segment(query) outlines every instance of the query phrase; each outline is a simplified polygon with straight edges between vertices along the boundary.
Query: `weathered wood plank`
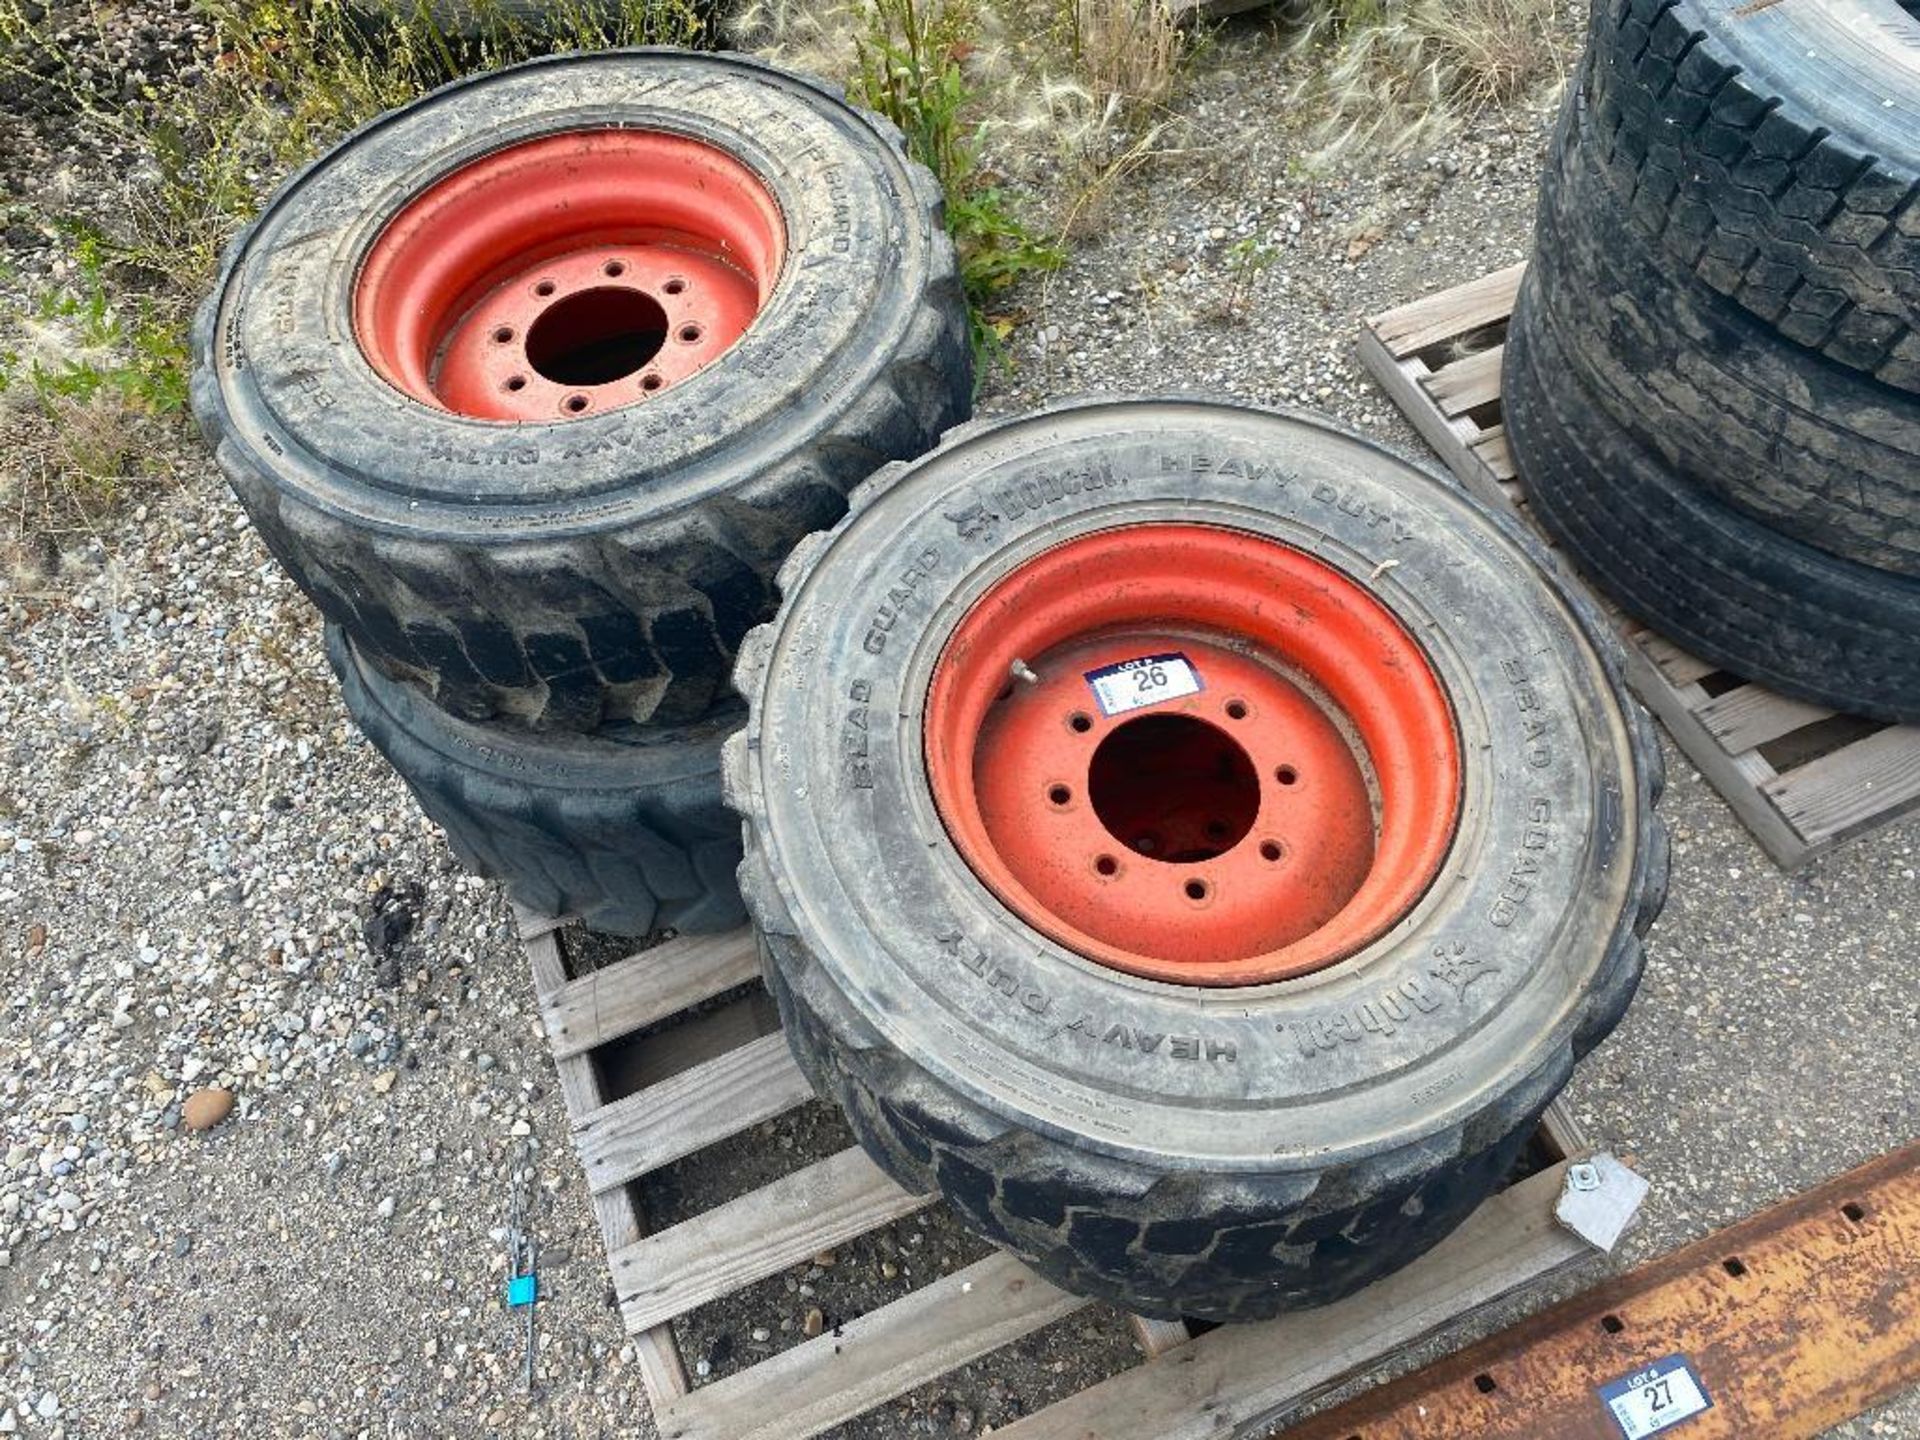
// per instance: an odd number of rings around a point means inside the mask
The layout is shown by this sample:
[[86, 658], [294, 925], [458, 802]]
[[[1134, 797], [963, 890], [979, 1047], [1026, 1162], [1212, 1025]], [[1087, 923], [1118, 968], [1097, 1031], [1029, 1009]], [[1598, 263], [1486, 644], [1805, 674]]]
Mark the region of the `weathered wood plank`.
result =
[[680, 937], [568, 982], [542, 1000], [542, 1014], [556, 1059], [584, 1053], [759, 976], [758, 947], [749, 928], [721, 935]]
[[1376, 333], [1387, 352], [1399, 360], [1439, 342], [1460, 336], [1506, 318], [1512, 311], [1526, 266], [1522, 262], [1436, 294], [1425, 296], [1366, 321], [1366, 329]]
[[1419, 359], [1396, 360], [1371, 330], [1363, 329], [1359, 341], [1360, 356], [1366, 369], [1456, 477], [1483, 501], [1497, 505], [1505, 503], [1498, 481], [1471, 447], [1480, 434], [1472, 422], [1452, 420], [1442, 414], [1423, 388], [1432, 375]]
[[626, 1039], [593, 1051], [593, 1060], [609, 1099], [623, 1097], [658, 1084], [695, 1066], [781, 1029], [776, 1004], [763, 986], [755, 986], [738, 999], [639, 1039]]
[[1253, 1325], [1225, 1326], [995, 1431], [998, 1440], [1234, 1440], [1261, 1434], [1341, 1378], [1482, 1308], [1509, 1293], [1598, 1253], [1556, 1223], [1552, 1213], [1565, 1173], [1564, 1163], [1538, 1173], [1488, 1200], [1443, 1244], [1408, 1267], [1333, 1305]]
[[1189, 1342], [1192, 1336], [1184, 1321], [1166, 1321], [1130, 1314], [1127, 1318], [1135, 1339], [1146, 1357], [1152, 1359]]
[[1832, 715], [1833, 710], [1785, 697], [1757, 685], [1747, 684], [1712, 698], [1694, 712], [1702, 725], [1732, 754], [1747, 751]]
[[615, 1188], [719, 1140], [774, 1117], [808, 1100], [811, 1090], [791, 1056], [784, 1034], [771, 1034], [729, 1051], [636, 1093], [597, 1108], [576, 1122], [575, 1143], [591, 1189], [596, 1193]]
[[1677, 686], [1692, 684], [1717, 671], [1717, 666], [1692, 655], [1665, 638], [1651, 631], [1639, 629], [1629, 638], [1647, 657], [1670, 684]]
[[1582, 1156], [1592, 1148], [1589, 1138], [1561, 1095], [1551, 1101], [1543, 1114], [1538, 1132], [1557, 1153], [1557, 1159], [1564, 1160]]
[[893, 1220], [933, 1205], [934, 1195], [911, 1195], [890, 1181], [858, 1148], [849, 1148], [741, 1197], [621, 1249], [610, 1258], [626, 1328], [635, 1331], [647, 1329]]
[[[1426, 387], [1443, 414], [1451, 418], [1463, 416], [1469, 411], [1499, 398], [1504, 347], [1497, 346], [1461, 358], [1436, 371]], [[1484, 431], [1476, 431], [1476, 443]]]
[[[645, 1386], [655, 1403], [686, 1393], [690, 1383], [670, 1326], [659, 1325], [634, 1335], [635, 1355]], [[532, 971], [536, 995], [545, 997], [555, 993], [567, 983], [565, 964], [559, 948], [558, 924], [546, 923], [548, 919], [516, 905], [515, 914]], [[639, 1242], [645, 1234], [643, 1221], [625, 1189], [593, 1196], [592, 1205], [608, 1255]], [[601, 1105], [601, 1095], [590, 1058], [577, 1056], [556, 1063], [563, 1100], [571, 1119], [587, 1113]]]
[[865, 1412], [1090, 1304], [1045, 1282], [1008, 1254], [994, 1254], [810, 1341], [762, 1361], [743, 1372], [693, 1391], [654, 1415], [662, 1440], [803, 1440]]
[[1668, 729], [1677, 744], [1774, 860], [1784, 868], [1795, 868], [1809, 858], [1806, 842], [1761, 788], [1774, 777], [1773, 769], [1759, 750], [1730, 754], [1700, 723], [1695, 713], [1708, 699], [1696, 683], [1677, 687], [1663, 676], [1638, 639], [1627, 646], [1627, 680], [1636, 695]]
[[1473, 447], [1478, 457], [1496, 479], [1504, 483], [1513, 482], [1518, 478], [1505, 428], [1503, 424], [1485, 429], [1481, 438]]
[[556, 932], [577, 920], [577, 916], [570, 914], [551, 916], [542, 915], [515, 903], [513, 907], [519, 935], [524, 945], [541, 936]]
[[1920, 808], [1920, 726], [1902, 726], [1885, 729], [1796, 768], [1767, 783], [1765, 789], [1810, 843], [1837, 842], [1867, 827], [1879, 825]]

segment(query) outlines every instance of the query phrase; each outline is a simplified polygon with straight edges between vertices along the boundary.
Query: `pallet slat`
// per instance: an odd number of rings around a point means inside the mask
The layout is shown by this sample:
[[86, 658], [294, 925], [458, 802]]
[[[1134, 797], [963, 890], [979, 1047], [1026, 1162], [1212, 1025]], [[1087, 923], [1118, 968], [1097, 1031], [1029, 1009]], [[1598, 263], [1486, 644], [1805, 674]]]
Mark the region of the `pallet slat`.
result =
[[1462, 358], [1436, 373], [1426, 387], [1428, 393], [1450, 419], [1499, 399], [1504, 346], [1496, 346]]
[[575, 1142], [592, 1190], [599, 1194], [800, 1105], [811, 1097], [811, 1090], [791, 1056], [783, 1033], [760, 1037], [587, 1114], [576, 1125]]
[[1525, 261], [1451, 289], [1418, 299], [1379, 316], [1369, 324], [1395, 359], [1403, 359], [1429, 347], [1505, 319], [1511, 313], [1526, 267]]
[[582, 1054], [759, 976], [758, 950], [750, 931], [739, 930], [716, 936], [681, 937], [564, 984], [540, 1002], [556, 1060]]
[[882, 1173], [861, 1150], [850, 1148], [686, 1221], [625, 1247], [610, 1257], [623, 1318], [628, 1330], [644, 1330], [874, 1229], [933, 1204], [937, 1196], [908, 1194]]
[[1920, 809], [1920, 727], [1901, 727], [1884, 730], [1798, 767], [1768, 783], [1765, 789], [1809, 839], [1845, 838], [1866, 825], [1876, 825]]
[[1010, 1256], [996, 1253], [814, 1339], [762, 1361], [747, 1370], [694, 1391], [663, 1408], [655, 1417], [662, 1440], [804, 1440], [933, 1380], [966, 1363], [1079, 1310], [1091, 1302], [1053, 1287]]
[[1690, 654], [1650, 631], [1636, 629], [1627, 638], [1646, 655], [1673, 686], [1689, 685], [1717, 672], [1718, 667]]
[[1748, 751], [1834, 714], [1830, 709], [1783, 697], [1758, 685], [1746, 684], [1709, 700], [1695, 711], [1702, 724], [1731, 752]]
[[1225, 1326], [1202, 1335], [1157, 1360], [1148, 1361], [995, 1431], [996, 1440], [1234, 1440], [1265, 1431], [1358, 1367], [1431, 1334], [1523, 1286], [1571, 1266], [1597, 1253], [1551, 1218], [1565, 1172], [1565, 1162], [1530, 1177], [1487, 1201], [1447, 1240], [1413, 1264], [1330, 1306], [1258, 1324]]
[[[657, 1401], [687, 1393], [690, 1383], [670, 1327], [661, 1325], [634, 1334], [635, 1359], [649, 1393]], [[544, 998], [567, 984], [566, 968], [559, 946], [558, 931], [565, 922], [543, 917], [515, 906], [515, 916], [531, 968], [537, 996]], [[610, 1192], [593, 1196], [592, 1205], [608, 1255], [641, 1241], [645, 1233], [641, 1218], [625, 1192]], [[597, 1108], [601, 1099], [598, 1080], [590, 1057], [583, 1055], [559, 1061], [556, 1066], [563, 1100], [571, 1118]]]
[[[1775, 861], [1786, 869], [1800, 866], [1847, 840], [1920, 808], [1920, 726], [1883, 729], [1826, 756], [1776, 766], [1760, 750], [1832, 717], [1832, 712], [1779, 696], [1750, 683], [1713, 697], [1701, 686], [1719, 667], [1622, 618], [1631, 686]], [[1383, 313], [1362, 325], [1357, 347], [1368, 371], [1458, 479], [1484, 502], [1526, 514], [1505, 429], [1497, 415], [1505, 326], [1525, 268], [1517, 265]], [[1799, 753], [1818, 749], [1817, 733]]]
[[[902, 1191], [858, 1149], [845, 1150], [650, 1236], [630, 1176], [727, 1136], [808, 1096], [761, 991], [638, 1040], [579, 1000], [592, 992], [568, 979], [556, 927], [522, 916], [537, 992], [550, 1011], [560, 995], [612, 1042], [558, 1060], [561, 1085], [589, 1175], [623, 1320], [635, 1337], [642, 1374], [665, 1440], [801, 1440], [867, 1412], [1091, 1304], [1046, 1282], [1010, 1256], [999, 1253], [710, 1386], [691, 1392], [671, 1324], [676, 1317], [937, 1202]], [[1585, 1147], [1574, 1120], [1556, 1100], [1543, 1118], [1539, 1134], [1560, 1165], [1527, 1183], [1544, 1217], [1569, 1154]], [[1187, 1326], [1127, 1317], [1149, 1365], [1175, 1363], [1197, 1344]], [[649, 951], [608, 968], [595, 990], [628, 1017], [642, 1013], [648, 980], [631, 985], [618, 972], [653, 958]], [[1359, 1334], [1348, 1366], [1378, 1359], [1374, 1336]], [[602, 1103], [609, 1084], [641, 1086], [618, 1101]], [[1520, 1268], [1534, 1251], [1522, 1237]]]
[[1488, 428], [1474, 447], [1476, 455], [1498, 481], [1504, 483], [1513, 481], [1517, 475], [1504, 425]]

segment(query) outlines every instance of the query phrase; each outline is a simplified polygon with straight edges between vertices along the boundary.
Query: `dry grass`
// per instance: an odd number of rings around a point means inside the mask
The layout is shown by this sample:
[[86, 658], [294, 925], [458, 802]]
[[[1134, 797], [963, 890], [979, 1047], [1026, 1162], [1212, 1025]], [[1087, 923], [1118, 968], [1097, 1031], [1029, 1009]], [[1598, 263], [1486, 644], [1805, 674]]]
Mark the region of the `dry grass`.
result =
[[1552, 24], [1554, 0], [1329, 0], [1296, 40], [1296, 54], [1311, 60], [1309, 72], [1288, 97], [1289, 103], [1323, 117], [1311, 127], [1309, 164], [1319, 166], [1358, 151], [1399, 153], [1441, 141], [1483, 109], [1515, 103], [1543, 82], [1563, 76], [1566, 62]]
[[1184, 37], [1175, 24], [1168, 0], [1072, 0], [1074, 48], [1079, 71], [1103, 111], [1116, 102], [1121, 109], [1141, 109], [1161, 106], [1171, 93], [1184, 47]]
[[[166, 484], [185, 438], [186, 327], [229, 238], [252, 216], [278, 179], [371, 117], [456, 77], [549, 52], [648, 43], [699, 44], [707, 25], [694, 0], [550, 0], [537, 27], [484, 0], [391, 0], [391, 18], [375, 22], [343, 0], [195, 0], [214, 33], [216, 52], [196, 85], [161, 83], [141, 105], [101, 91], [88, 54], [66, 41], [44, 9], [25, 0], [0, 0], [0, 74], [34, 89], [42, 105], [102, 153], [133, 159], [37, 196], [32, 221], [54, 227], [64, 243], [53, 281], [36, 286], [28, 307], [0, 318], [0, 435], [14, 464], [0, 480], [0, 581], [18, 591], [45, 576], [60, 547], [97, 527], [125, 494]], [[459, 14], [459, 34], [444, 28]]]
[[1510, 104], [1522, 98], [1535, 83], [1562, 71], [1552, 23], [1552, 5], [1541, 0], [1449, 0], [1443, 3], [1420, 6], [1415, 23], [1428, 37], [1455, 104], [1473, 107]]
[[118, 391], [104, 388], [82, 398], [52, 395], [33, 403], [12, 403], [0, 408], [0, 447], [10, 458], [0, 474], [0, 593], [27, 598], [56, 591], [61, 552], [94, 534], [128, 496], [159, 492], [173, 483], [170, 465], [154, 458], [163, 443], [163, 426], [148, 407]]
[[869, 24], [866, 6], [855, 0], [747, 0], [726, 24], [725, 32], [730, 45], [801, 73], [823, 79], [844, 77], [854, 72], [859, 41]]

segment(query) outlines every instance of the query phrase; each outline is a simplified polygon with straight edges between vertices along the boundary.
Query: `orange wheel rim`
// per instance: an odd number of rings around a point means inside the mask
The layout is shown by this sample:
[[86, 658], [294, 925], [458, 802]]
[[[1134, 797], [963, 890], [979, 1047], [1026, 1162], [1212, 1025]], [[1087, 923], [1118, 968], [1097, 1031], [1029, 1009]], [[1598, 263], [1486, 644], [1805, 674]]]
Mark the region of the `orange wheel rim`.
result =
[[772, 291], [785, 255], [784, 225], [772, 194], [747, 167], [718, 149], [686, 137], [639, 129], [564, 132], [510, 146], [462, 166], [413, 199], [382, 231], [360, 269], [354, 292], [354, 325], [360, 348], [383, 378], [416, 400], [471, 418], [516, 422], [569, 420], [639, 403], [690, 376], [728, 350], [746, 331]]
[[1197, 525], [1151, 524], [1097, 532], [1041, 553], [996, 584], [964, 617], [935, 665], [925, 717], [926, 768], [942, 822], [971, 869], [1018, 916], [1058, 942], [1108, 967], [1175, 983], [1225, 987], [1269, 982], [1320, 970], [1360, 950], [1406, 916], [1431, 884], [1452, 841], [1459, 810], [1460, 758], [1452, 713], [1426, 655], [1381, 603], [1349, 577], [1299, 550], [1247, 533]]

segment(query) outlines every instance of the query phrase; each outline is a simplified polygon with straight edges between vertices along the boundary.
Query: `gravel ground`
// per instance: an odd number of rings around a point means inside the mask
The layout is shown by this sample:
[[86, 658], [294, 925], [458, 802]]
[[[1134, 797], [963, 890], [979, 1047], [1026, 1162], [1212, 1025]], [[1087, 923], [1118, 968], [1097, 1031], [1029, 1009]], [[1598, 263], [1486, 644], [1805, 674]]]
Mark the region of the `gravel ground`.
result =
[[[184, 439], [160, 457], [176, 480], [62, 555], [56, 574], [0, 598], [0, 1436], [652, 1436], [637, 1370], [620, 1328], [521, 956], [498, 893], [464, 875], [338, 706], [309, 606], [271, 564], [208, 462]], [[1406, 159], [1301, 175], [1298, 138], [1277, 100], [1295, 71], [1264, 26], [1240, 23], [1201, 56], [1162, 156], [1120, 186], [1059, 274], [1022, 292], [1014, 372], [989, 384], [986, 406], [1004, 414], [1073, 391], [1204, 387], [1254, 401], [1314, 404], [1417, 454], [1420, 442], [1361, 373], [1352, 345], [1359, 316], [1523, 257], [1549, 111], [1544, 102]], [[1582, 1068], [1570, 1097], [1595, 1137], [1637, 1158], [1655, 1185], [1628, 1260], [1668, 1249], [1919, 1135], [1920, 1026], [1909, 960], [1920, 912], [1920, 825], [1893, 827], [1791, 877], [1777, 872], [1684, 761], [1673, 755], [1674, 886], [1639, 997], [1615, 1039]], [[689, 1361], [721, 1376], [828, 1324], [978, 1256], [978, 1245], [935, 1210], [694, 1315], [683, 1332]], [[848, 1437], [982, 1432], [1130, 1359], [1116, 1317], [1090, 1311], [847, 1429]], [[105, 171], [56, 127], [4, 116], [10, 303], [43, 281], [50, 254], [35, 215]], [[755, 1169], [845, 1144], [839, 1117], [819, 1104], [664, 1173], [649, 1196], [661, 1219], [703, 1208], [754, 1183]], [[521, 1384], [523, 1336], [499, 1304], [513, 1175], [534, 1175], [546, 1281], [534, 1397]], [[1910, 1394], [1835, 1435], [1920, 1437], [1920, 1401]], [[233, 1114], [204, 1133], [182, 1125], [186, 1100], [216, 1087], [236, 1097]], [[127, 32], [162, 56], [183, 31], [158, 6]]]

